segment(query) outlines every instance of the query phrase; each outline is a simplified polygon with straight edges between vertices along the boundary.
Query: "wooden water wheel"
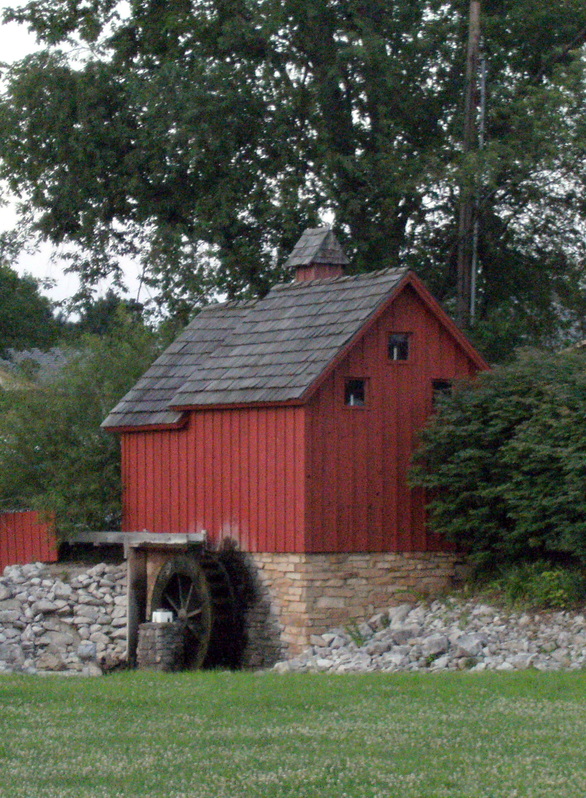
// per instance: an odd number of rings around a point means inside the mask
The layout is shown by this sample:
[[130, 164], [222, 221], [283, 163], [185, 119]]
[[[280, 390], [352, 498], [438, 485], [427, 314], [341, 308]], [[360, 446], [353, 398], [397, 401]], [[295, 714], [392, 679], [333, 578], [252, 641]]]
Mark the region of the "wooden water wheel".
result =
[[151, 610], [162, 609], [170, 610], [183, 627], [183, 648], [184, 668], [195, 669], [202, 667], [235, 667], [234, 633], [237, 615], [235, 598], [227, 572], [220, 561], [210, 552], [196, 556], [182, 555], [174, 556], [163, 565], [154, 586], [151, 602]]

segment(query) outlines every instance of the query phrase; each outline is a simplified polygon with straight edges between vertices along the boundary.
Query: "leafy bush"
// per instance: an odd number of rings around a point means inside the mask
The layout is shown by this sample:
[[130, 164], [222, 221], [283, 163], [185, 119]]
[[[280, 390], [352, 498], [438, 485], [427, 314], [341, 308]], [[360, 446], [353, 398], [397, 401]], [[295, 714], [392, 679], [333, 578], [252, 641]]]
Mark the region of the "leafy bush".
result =
[[522, 604], [540, 608], [568, 608], [583, 602], [586, 597], [586, 579], [579, 571], [556, 567], [544, 561], [524, 563], [505, 569], [501, 575], [488, 584], [488, 590], [494, 590], [501, 593], [506, 602], [513, 605]]
[[532, 351], [522, 352], [513, 363], [479, 376], [475, 381], [458, 385], [451, 396], [441, 401], [439, 409], [422, 435], [422, 445], [416, 454], [411, 482], [430, 490], [430, 518], [433, 528], [469, 552], [479, 566], [552, 558], [563, 553], [586, 563], [586, 351], [577, 350], [555, 354]]

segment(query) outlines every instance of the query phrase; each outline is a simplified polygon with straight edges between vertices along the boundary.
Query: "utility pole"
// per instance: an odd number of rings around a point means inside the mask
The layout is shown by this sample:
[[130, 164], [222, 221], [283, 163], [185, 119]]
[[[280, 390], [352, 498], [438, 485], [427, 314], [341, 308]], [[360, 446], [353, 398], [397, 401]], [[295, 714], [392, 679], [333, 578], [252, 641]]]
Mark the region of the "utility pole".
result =
[[[475, 197], [468, 178], [463, 178], [461, 186], [458, 228], [457, 276], [457, 298], [456, 319], [459, 326], [464, 329], [470, 325], [471, 314], [473, 278], [472, 274], [473, 256], [473, 235], [475, 216]], [[469, 29], [465, 81], [465, 108], [463, 150], [465, 157], [477, 144], [476, 127], [476, 96], [480, 43], [480, 0], [470, 0]]]

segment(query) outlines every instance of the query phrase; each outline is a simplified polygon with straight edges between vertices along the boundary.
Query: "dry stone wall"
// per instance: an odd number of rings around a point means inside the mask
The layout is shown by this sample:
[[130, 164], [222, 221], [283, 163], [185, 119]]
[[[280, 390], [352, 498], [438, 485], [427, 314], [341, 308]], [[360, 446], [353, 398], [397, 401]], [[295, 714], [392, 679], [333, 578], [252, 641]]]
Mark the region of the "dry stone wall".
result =
[[8, 566], [0, 580], [0, 671], [23, 671], [28, 673], [55, 671], [95, 675], [122, 665], [126, 659], [126, 566], [101, 563], [89, 568], [70, 568], [67, 564], [52, 566], [34, 564]]

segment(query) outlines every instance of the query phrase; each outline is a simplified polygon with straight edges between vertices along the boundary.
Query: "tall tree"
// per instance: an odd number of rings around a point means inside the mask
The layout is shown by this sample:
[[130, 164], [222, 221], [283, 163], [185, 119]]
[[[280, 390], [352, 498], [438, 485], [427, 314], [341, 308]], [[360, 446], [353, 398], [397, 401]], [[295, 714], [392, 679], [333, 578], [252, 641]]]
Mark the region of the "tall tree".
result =
[[100, 423], [111, 408], [129, 389], [158, 353], [156, 336], [135, 317], [122, 307], [117, 314], [117, 323], [111, 323], [107, 334], [101, 337], [88, 335], [78, 341], [79, 349], [58, 374], [47, 384], [0, 392], [0, 509], [30, 507], [54, 516], [57, 533], [63, 534], [82, 529], [115, 529], [120, 522], [121, 504], [120, 451], [117, 437], [100, 429]]
[[146, 276], [171, 308], [221, 290], [233, 296], [262, 292], [282, 275], [281, 264], [302, 228], [329, 211], [359, 271], [406, 263], [413, 265], [445, 303], [454, 299], [457, 254], [456, 203], [461, 185], [480, 197], [478, 340], [496, 353], [529, 336], [547, 337], [563, 323], [575, 333], [584, 316], [586, 177], [583, 154], [586, 139], [583, 43], [586, 37], [586, 8], [582, 1], [487, 0], [483, 5], [483, 40], [489, 63], [489, 107], [486, 149], [462, 154], [462, 109], [468, 2], [454, 0], [132, 0], [126, 10], [114, 0], [96, 0], [90, 4], [34, 0], [7, 16], [27, 24], [47, 47], [9, 70], [0, 110], [0, 155], [3, 177], [20, 196], [29, 232], [72, 247], [72, 263], [88, 284], [109, 272], [120, 276], [119, 258], [126, 253], [143, 258]]

